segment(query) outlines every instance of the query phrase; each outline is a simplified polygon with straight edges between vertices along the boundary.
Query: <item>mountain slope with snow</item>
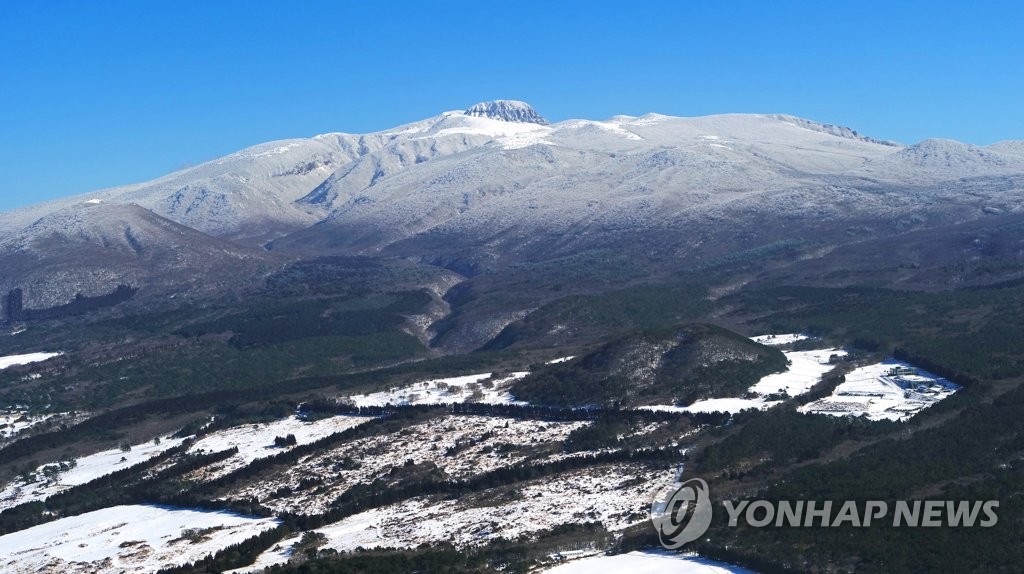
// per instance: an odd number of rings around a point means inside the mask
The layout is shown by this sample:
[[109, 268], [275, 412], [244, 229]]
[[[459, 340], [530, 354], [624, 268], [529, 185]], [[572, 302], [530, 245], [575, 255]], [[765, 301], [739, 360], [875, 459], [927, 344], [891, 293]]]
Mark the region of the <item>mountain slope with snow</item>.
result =
[[182, 290], [214, 290], [223, 287], [225, 281], [252, 276], [256, 269], [267, 263], [267, 254], [222, 240], [164, 218], [138, 205], [84, 202], [52, 212], [17, 232], [0, 239], [0, 296], [17, 287], [24, 290], [26, 308], [43, 308], [65, 304], [77, 295], [95, 296], [109, 293], [119, 285], [129, 285], [136, 288], [152, 287], [164, 292]]
[[[237, 244], [302, 255], [383, 254], [437, 262], [459, 257], [499, 268], [503, 262], [536, 261], [605, 247], [661, 254], [696, 266], [750, 248], [813, 238], [819, 252], [854, 241], [1024, 211], [1024, 158], [1019, 141], [981, 147], [945, 140], [928, 140], [909, 146], [874, 139], [847, 128], [780, 114], [729, 114], [703, 117], [617, 116], [603, 121], [567, 120], [551, 124], [526, 103], [498, 99], [371, 134], [330, 133], [310, 138], [266, 143], [147, 182], [44, 203], [0, 215], [0, 286], [53, 283], [51, 262], [68, 260], [61, 242], [92, 245], [90, 266], [122, 283], [142, 284], [155, 274], [147, 269], [179, 269], [256, 257]], [[131, 262], [147, 257], [132, 240], [139, 229], [157, 227], [175, 236], [195, 232], [189, 243], [205, 254], [198, 260], [180, 249], [182, 242], [168, 237], [151, 243], [152, 257], [165, 245], [170, 263], [143, 268]], [[60, 236], [39, 231], [87, 207], [123, 213], [107, 218], [110, 232], [84, 231]], [[30, 251], [40, 264], [22, 256]]]

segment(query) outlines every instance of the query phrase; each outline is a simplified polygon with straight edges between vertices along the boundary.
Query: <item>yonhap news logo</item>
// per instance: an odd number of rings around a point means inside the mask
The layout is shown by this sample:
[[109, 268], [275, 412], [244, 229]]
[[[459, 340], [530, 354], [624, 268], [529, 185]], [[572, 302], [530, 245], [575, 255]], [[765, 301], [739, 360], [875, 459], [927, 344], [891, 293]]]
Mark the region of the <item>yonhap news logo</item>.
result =
[[[999, 501], [903, 500], [891, 503], [884, 501], [747, 500], [727, 501], [720, 502], [728, 519], [726, 527], [738, 527], [741, 523], [754, 528], [769, 527], [854, 527], [863, 528], [884, 524], [894, 527], [913, 527], [988, 528], [997, 525]], [[709, 485], [702, 479], [696, 477], [682, 482], [678, 477], [672, 485], [663, 488], [656, 493], [651, 503], [650, 519], [665, 549], [674, 550], [698, 539], [710, 528], [714, 512]]]
[[676, 481], [673, 485], [660, 490], [652, 502], [650, 516], [662, 545], [671, 551], [697, 539], [707, 531], [711, 523], [713, 512], [708, 484], [702, 479], [694, 478], [683, 482]]

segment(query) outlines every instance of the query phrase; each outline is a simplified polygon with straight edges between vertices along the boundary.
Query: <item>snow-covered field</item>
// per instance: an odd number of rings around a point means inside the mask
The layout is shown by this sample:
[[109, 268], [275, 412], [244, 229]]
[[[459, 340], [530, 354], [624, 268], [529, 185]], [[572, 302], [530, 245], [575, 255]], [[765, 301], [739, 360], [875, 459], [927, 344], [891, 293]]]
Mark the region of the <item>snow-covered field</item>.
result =
[[20, 365], [44, 361], [63, 354], [62, 352], [39, 352], [27, 354], [6, 356], [0, 358], [0, 369], [4, 369], [11, 366]]
[[154, 441], [132, 446], [130, 451], [123, 451], [119, 448], [100, 452], [76, 459], [72, 467], [51, 477], [47, 477], [44, 472], [45, 467], [59, 467], [59, 461], [38, 467], [34, 473], [34, 481], [26, 484], [19, 478], [8, 484], [0, 493], [0, 511], [29, 501], [42, 500], [78, 485], [84, 484], [103, 476], [144, 462], [168, 449], [181, 444], [184, 439], [163, 437], [158, 444]]
[[845, 356], [846, 352], [839, 349], [828, 349], [826, 350], [798, 351], [783, 352], [790, 364], [786, 372], [769, 375], [763, 378], [757, 383], [750, 387], [749, 391], [764, 395], [774, 394], [784, 392], [791, 397], [805, 393], [821, 380], [823, 375], [834, 368], [829, 362], [831, 356]]
[[[778, 400], [768, 400], [768, 395], [784, 393], [790, 397], [805, 393], [821, 380], [822, 376], [835, 367], [829, 362], [832, 355], [845, 356], [846, 352], [840, 349], [826, 349], [807, 351], [789, 351], [783, 352], [790, 364], [785, 372], [773, 374], [764, 377], [748, 389], [748, 393], [754, 393], [759, 396], [747, 398], [732, 397], [704, 399], [683, 408], [669, 405], [658, 405], [640, 408], [655, 410], [701, 412], [726, 412], [735, 413], [748, 409], [766, 409], [782, 402]], [[774, 337], [790, 341], [784, 338], [804, 337], [800, 335], [778, 335]]]
[[55, 417], [66, 417], [68, 413], [34, 415], [29, 415], [26, 411], [17, 409], [12, 409], [0, 412], [0, 439], [6, 439], [14, 437], [24, 431], [42, 423]]
[[349, 401], [356, 406], [370, 406], [424, 404], [449, 404], [469, 401], [492, 404], [518, 403], [507, 391], [515, 381], [527, 375], [529, 372], [513, 372], [509, 376], [491, 381], [492, 373], [483, 373], [449, 378], [435, 379], [420, 382], [404, 387], [398, 387], [384, 391], [348, 397], [342, 400]]
[[513, 540], [564, 524], [599, 521], [612, 532], [647, 519], [647, 511], [654, 492], [673, 475], [669, 470], [654, 471], [642, 465], [620, 464], [577, 471], [522, 484], [511, 490], [488, 491], [465, 496], [457, 500], [432, 500], [422, 496], [376, 510], [372, 514], [360, 513], [334, 524], [325, 531], [330, 541], [329, 547], [342, 551], [369, 544], [385, 546], [417, 546], [422, 543], [449, 541], [459, 548], [483, 544], [497, 537]]
[[873, 420], [905, 420], [921, 410], [955, 393], [960, 387], [942, 378], [897, 360], [888, 360], [883, 362], [858, 368], [846, 375], [845, 382], [837, 386], [832, 395], [804, 406], [799, 410], [803, 412], [846, 416], [859, 416], [864, 415]]
[[702, 558], [697, 556], [678, 554], [665, 551], [636, 551], [630, 553], [611, 556], [597, 556], [580, 559], [556, 566], [544, 571], [549, 574], [616, 574], [626, 572], [633, 574], [752, 574], [753, 572], [744, 568]]
[[[424, 543], [448, 542], [462, 548], [483, 544], [499, 537], [511, 540], [527, 537], [562, 524], [575, 524], [598, 521], [613, 532], [646, 519], [651, 498], [661, 485], [672, 479], [672, 470], [654, 470], [640, 464], [617, 464], [576, 471], [517, 485], [513, 488], [498, 489], [466, 495], [456, 500], [441, 500], [419, 497], [384, 507], [363, 512], [316, 530], [327, 537], [324, 547], [344, 552], [364, 548], [412, 548]], [[257, 560], [259, 567], [287, 561], [290, 548], [272, 548]]]
[[62, 519], [0, 537], [0, 570], [11, 574], [44, 572], [49, 573], [81, 572], [132, 573], [154, 572], [167, 567], [196, 561], [225, 547], [239, 543], [277, 525], [278, 520], [248, 517], [226, 512], [215, 512], [142, 505], [113, 507]]
[[744, 410], [753, 409], [763, 410], [780, 403], [777, 401], [767, 401], [762, 398], [747, 399], [743, 398], [713, 398], [694, 402], [690, 405], [685, 407], [678, 407], [672, 410], [697, 413], [702, 412], [708, 413], [713, 412], [720, 412], [737, 413]]
[[812, 338], [808, 335], [797, 333], [788, 333], [786, 334], [767, 334], [758, 336], [750, 337], [750, 339], [760, 344], [772, 346], [781, 346], [800, 341]]
[[192, 473], [189, 478], [204, 480], [211, 480], [243, 467], [255, 460], [272, 456], [294, 447], [288, 446], [274, 446], [275, 438], [294, 434], [297, 445], [308, 444], [328, 436], [368, 422], [373, 417], [351, 416], [335, 416], [307, 423], [293, 416], [269, 423], [247, 424], [214, 432], [197, 441], [188, 452], [221, 452], [236, 446], [239, 450], [237, 454], [221, 462], [200, 469]]
[[[561, 452], [561, 442], [574, 430], [590, 423], [584, 422], [552, 422], [481, 416], [445, 416], [409, 426], [398, 432], [362, 438], [302, 459], [282, 474], [269, 477], [230, 494], [235, 498], [259, 497], [263, 504], [276, 510], [303, 513], [323, 512], [333, 499], [355, 484], [371, 482], [377, 478], [387, 476], [393, 468], [401, 468], [409, 459], [418, 464], [431, 464], [451, 478], [462, 479], [520, 462], [529, 457]], [[303, 479], [321, 479], [324, 491], [302, 490], [297, 487]], [[267, 494], [283, 486], [293, 489], [293, 495], [267, 500]]]

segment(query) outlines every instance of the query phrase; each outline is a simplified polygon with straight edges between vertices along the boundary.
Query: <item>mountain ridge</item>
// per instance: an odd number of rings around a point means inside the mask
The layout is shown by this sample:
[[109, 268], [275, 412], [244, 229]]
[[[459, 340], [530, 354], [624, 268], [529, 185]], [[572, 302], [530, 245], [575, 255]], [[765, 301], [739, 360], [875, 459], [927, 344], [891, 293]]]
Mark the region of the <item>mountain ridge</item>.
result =
[[[637, 261], [664, 258], [698, 268], [749, 250], [776, 245], [807, 245], [808, 254], [833, 252], [838, 245], [1024, 211], [1020, 174], [1024, 174], [1024, 144], [1010, 141], [983, 147], [945, 140], [927, 140], [908, 146], [867, 137], [852, 129], [781, 114], [724, 114], [689, 118], [652, 114], [548, 123], [527, 103], [499, 100], [366, 134], [331, 132], [312, 137], [266, 142], [153, 180], [47, 202], [0, 214], [0, 245], [9, 245], [52, 214], [88, 205], [135, 205], [146, 213], [130, 210], [93, 222], [106, 228], [66, 239], [86, 250], [82, 260], [99, 269], [134, 269], [117, 283], [145, 283], [145, 276], [193, 275], [168, 257], [153, 259], [151, 271], [139, 266], [122, 238], [126, 225], [155, 230], [148, 213], [196, 232], [187, 240], [216, 260], [232, 249], [244, 250], [247, 259], [273, 261], [331, 255], [370, 255], [436, 262], [478, 272], [608, 249], [636, 255]], [[0, 252], [9, 279], [0, 286], [24, 284], [31, 270], [15, 248]], [[46, 302], [66, 297], [69, 290], [35, 278], [50, 294], [28, 294]], [[177, 245], [174, 232], [165, 237], [168, 249]]]

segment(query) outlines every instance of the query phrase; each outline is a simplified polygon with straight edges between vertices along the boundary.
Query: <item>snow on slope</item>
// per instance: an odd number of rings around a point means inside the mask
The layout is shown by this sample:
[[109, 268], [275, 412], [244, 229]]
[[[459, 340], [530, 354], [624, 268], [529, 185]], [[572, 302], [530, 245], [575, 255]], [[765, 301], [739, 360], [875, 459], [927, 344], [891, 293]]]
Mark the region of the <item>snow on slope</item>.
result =
[[908, 363], [895, 360], [888, 360], [883, 362], [860, 367], [847, 374], [844, 382], [837, 386], [832, 395], [801, 407], [801, 412], [846, 416], [866, 416], [872, 420], [904, 420], [939, 401], [947, 398], [960, 389], [960, 387], [938, 376], [916, 368]]
[[[839, 348], [807, 351], [785, 351], [784, 353], [789, 363], [785, 372], [767, 375], [749, 388], [748, 392], [760, 396], [747, 398], [732, 397], [712, 398], [699, 401], [685, 407], [666, 405], [658, 405], [640, 408], [655, 410], [701, 412], [727, 412], [734, 413], [749, 409], [766, 409], [779, 404], [780, 400], [768, 400], [765, 396], [783, 393], [791, 397], [805, 393], [821, 380], [822, 376], [834, 368], [830, 361], [831, 356], [843, 356], [847, 353]], [[794, 334], [764, 335], [752, 339], [763, 344], [786, 344], [806, 337]]]
[[654, 550], [652, 551], [638, 551], [612, 556], [596, 556], [573, 561], [545, 570], [548, 574], [616, 574], [626, 572], [633, 574], [753, 574], [753, 572], [744, 568], [702, 558], [698, 556], [680, 554], [663, 551]]
[[149, 442], [132, 446], [130, 451], [123, 451], [119, 448], [100, 452], [76, 459], [74, 467], [62, 472], [55, 478], [51, 479], [44, 476], [43, 468], [57, 463], [39, 466], [34, 473], [36, 480], [24, 484], [19, 478], [11, 482], [0, 492], [0, 511], [29, 501], [42, 500], [66, 490], [74, 486], [84, 484], [103, 476], [144, 462], [166, 450], [181, 444], [184, 439], [165, 437], [159, 443]]
[[[342, 399], [357, 406], [382, 406], [387, 404], [398, 405], [421, 404], [449, 404], [469, 401], [492, 404], [524, 403], [515, 400], [507, 390], [513, 383], [528, 374], [528, 372], [515, 372], [506, 377], [480, 384], [491, 378], [494, 373], [485, 373], [424, 381], [404, 387], [398, 387], [385, 391], [353, 396]], [[479, 396], [474, 398], [474, 391], [479, 391]]]
[[466, 115], [500, 120], [508, 122], [547, 124], [547, 120], [538, 114], [535, 109], [525, 102], [514, 100], [494, 100], [473, 105], [465, 111]]
[[[376, 240], [385, 244], [436, 228], [495, 233], [525, 220], [539, 226], [634, 224], [646, 217], [667, 223], [692, 211], [706, 214], [734, 204], [745, 210], [778, 212], [789, 205], [783, 191], [802, 195], [793, 205], [807, 213], [817, 213], [835, 203], [834, 185], [857, 186], [869, 182], [904, 183], [975, 176], [1024, 173], [1024, 159], [1017, 141], [981, 147], [942, 140], [929, 140], [907, 147], [862, 136], [850, 129], [779, 114], [728, 114], [702, 117], [618, 116], [602, 121], [575, 119], [550, 125], [526, 103], [499, 99], [379, 132], [363, 134], [328, 133], [314, 137], [268, 142], [150, 181], [77, 196], [0, 214], [0, 235], [15, 232], [51, 212], [85, 203], [135, 203], [169, 219], [219, 237], [241, 238], [257, 243], [324, 221], [374, 229], [386, 236]], [[855, 203], [860, 212], [878, 214], [894, 207], [864, 192]]]
[[1013, 153], [1010, 146], [982, 147], [944, 139], [927, 139], [887, 156], [870, 160], [853, 173], [890, 180], [919, 183], [923, 181], [932, 182], [962, 178], [1020, 173], [1024, 170], [1024, 158]]
[[38, 352], [28, 354], [4, 356], [0, 358], [0, 369], [4, 369], [11, 366], [20, 365], [44, 361], [51, 358], [62, 355], [62, 352]]
[[239, 543], [277, 525], [278, 520], [248, 517], [226, 512], [199, 511], [155, 506], [132, 505], [108, 508], [54, 521], [0, 537], [0, 570], [12, 574], [73, 572], [146, 573], [199, 560], [225, 547]]
[[[813, 122], [798, 123], [779, 116], [739, 114], [693, 118], [619, 116], [607, 121], [569, 120], [548, 126], [509, 122], [448, 111], [435, 121], [414, 124], [383, 148], [371, 152], [335, 173], [302, 201], [324, 212], [324, 224], [285, 239], [282, 245], [339, 244], [377, 247], [424, 233], [465, 233], [493, 238], [507, 232], [529, 237], [532, 229], [565, 230], [632, 228], [645, 224], [680, 224], [679, 218], [720, 209], [738, 199], [823, 184], [872, 160], [894, 153], [900, 148], [847, 134], [841, 130], [812, 129]], [[798, 202], [803, 210], [817, 211], [817, 203], [833, 197]], [[749, 209], [764, 210], [775, 204], [749, 198]], [[326, 232], [335, 224], [343, 229]]]
[[335, 416], [311, 422], [306, 422], [294, 417], [267, 423], [249, 424], [214, 432], [202, 438], [190, 447], [189, 452], [221, 452], [237, 446], [239, 453], [218, 463], [204, 467], [192, 473], [192, 477], [207, 480], [211, 480], [247, 465], [255, 460], [272, 456], [291, 449], [290, 446], [281, 447], [275, 446], [274, 441], [277, 437], [295, 436], [297, 445], [307, 444], [367, 422], [374, 417], [346, 416]]
[[[458, 500], [434, 501], [420, 497], [383, 508], [368, 521], [366, 516], [357, 515], [335, 524], [327, 533], [330, 541], [329, 546], [339, 550], [351, 550], [375, 538], [382, 545], [416, 546], [422, 543], [448, 541], [458, 547], [476, 546], [498, 537], [514, 540], [561, 524], [600, 521], [612, 532], [647, 519], [648, 506], [661, 478], [667, 480], [668, 471], [656, 472], [642, 465], [621, 464], [572, 472], [530, 483], [520, 487], [521, 494], [509, 501], [491, 500], [493, 493], [483, 493]], [[478, 506], [486, 498], [491, 504]], [[330, 540], [331, 532], [340, 534]], [[355, 522], [362, 528], [351, 528]]]
[[79, 204], [53, 210], [17, 231], [0, 237], [0, 295], [16, 288], [23, 288], [25, 309], [39, 309], [66, 304], [78, 294], [93, 296], [108, 294], [120, 285], [128, 285], [150, 293], [222, 292], [224, 283], [256, 280], [270, 257], [266, 252], [214, 237], [172, 221], [138, 205], [106, 202], [95, 205]]
[[815, 384], [820, 381], [821, 377], [835, 366], [829, 363], [831, 356], [845, 356], [846, 352], [839, 349], [827, 349], [807, 351], [792, 351], [784, 353], [789, 363], [787, 372], [768, 375], [764, 377], [750, 388], [750, 392], [766, 395], [784, 392], [791, 397], [806, 393]]
[[[410, 548], [424, 544], [451, 543], [460, 549], [485, 544], [499, 537], [512, 540], [523, 536], [527, 537], [562, 524], [599, 521], [612, 532], [647, 520], [650, 500], [661, 484], [671, 478], [671, 471], [654, 471], [645, 465], [617, 464], [566, 473], [520, 485], [512, 495], [497, 496], [493, 491], [467, 494], [456, 500], [435, 500], [425, 497], [417, 497], [395, 504], [363, 512], [315, 530], [327, 536], [325, 547], [344, 552], [365, 548]], [[273, 548], [258, 558], [256, 564], [263, 566], [288, 561], [289, 549]], [[252, 571], [252, 567], [237, 570]]]
[[750, 337], [750, 339], [760, 344], [772, 346], [782, 346], [799, 341], [806, 340], [810, 338], [808, 335], [797, 333], [789, 333], [787, 334], [767, 334], [758, 336]]
[[0, 439], [6, 439], [14, 437], [24, 431], [42, 423], [55, 417], [66, 417], [69, 413], [33, 415], [22, 409], [10, 409], [0, 411]]
[[[527, 420], [489, 416], [452, 416], [437, 418], [406, 427], [400, 431], [360, 438], [302, 458], [285, 471], [249, 483], [230, 493], [234, 499], [259, 498], [263, 504], [275, 510], [303, 514], [322, 512], [329, 508], [330, 501], [358, 483], [370, 483], [379, 478], [387, 479], [393, 469], [402, 467], [408, 460], [433, 466], [450, 478], [462, 479], [521, 462], [528, 459], [545, 460], [564, 454], [561, 443], [572, 431], [591, 424], [584, 421], [562, 422]], [[317, 490], [297, 488], [303, 479], [323, 479]], [[294, 491], [289, 495], [280, 497], [267, 496], [285, 485]]]
[[316, 218], [294, 203], [330, 175], [333, 169], [385, 144], [389, 137], [384, 134], [351, 135], [347, 134], [327, 134], [311, 138], [268, 142], [195, 166], [185, 168], [154, 180], [56, 200], [0, 214], [0, 235], [25, 227], [49, 213], [84, 203], [137, 204], [171, 220], [215, 236], [242, 237], [264, 237], [316, 223]]

